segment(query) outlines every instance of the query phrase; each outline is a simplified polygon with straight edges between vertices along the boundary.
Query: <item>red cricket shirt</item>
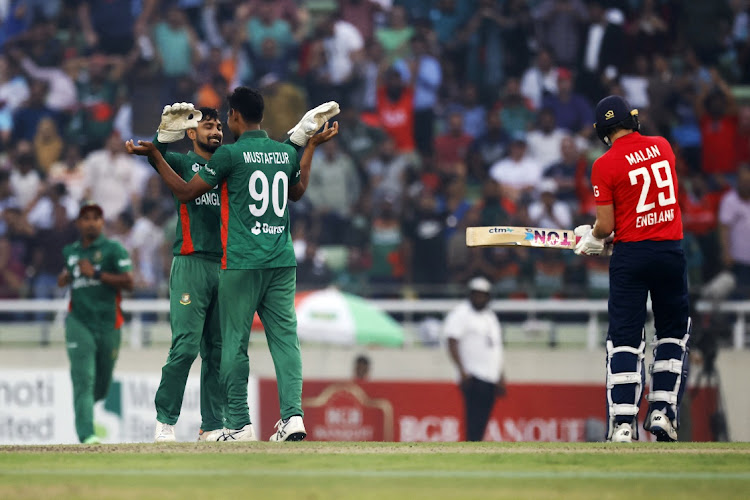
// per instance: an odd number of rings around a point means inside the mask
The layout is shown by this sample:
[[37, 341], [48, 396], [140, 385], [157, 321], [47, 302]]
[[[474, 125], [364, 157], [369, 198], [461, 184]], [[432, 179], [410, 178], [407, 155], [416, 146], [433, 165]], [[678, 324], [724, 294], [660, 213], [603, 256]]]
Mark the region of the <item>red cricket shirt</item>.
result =
[[638, 131], [618, 138], [609, 150], [594, 162], [591, 179], [597, 206], [614, 204], [615, 220], [615, 242], [679, 240], [683, 237], [682, 219], [678, 199], [678, 186], [675, 168], [675, 156], [667, 140], [657, 136], [642, 136]]

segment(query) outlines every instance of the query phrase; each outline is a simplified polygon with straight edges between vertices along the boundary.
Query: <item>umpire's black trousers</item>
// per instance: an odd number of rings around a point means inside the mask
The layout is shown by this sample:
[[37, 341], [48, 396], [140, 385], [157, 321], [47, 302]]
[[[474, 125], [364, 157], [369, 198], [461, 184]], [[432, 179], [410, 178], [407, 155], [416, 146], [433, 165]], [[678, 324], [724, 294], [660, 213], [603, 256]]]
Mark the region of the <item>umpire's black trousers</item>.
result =
[[496, 384], [484, 381], [472, 376], [462, 383], [461, 388], [463, 393], [465, 406], [466, 441], [482, 441], [489, 418], [495, 402], [496, 394]]

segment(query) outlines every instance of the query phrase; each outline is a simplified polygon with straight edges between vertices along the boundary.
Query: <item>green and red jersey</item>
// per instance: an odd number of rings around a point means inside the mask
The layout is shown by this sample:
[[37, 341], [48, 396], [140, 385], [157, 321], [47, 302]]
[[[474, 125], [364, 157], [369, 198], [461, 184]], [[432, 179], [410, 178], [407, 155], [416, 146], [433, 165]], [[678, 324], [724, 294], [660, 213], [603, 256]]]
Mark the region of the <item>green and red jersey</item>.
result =
[[118, 242], [108, 239], [102, 235], [92, 242], [89, 246], [84, 248], [80, 241], [64, 246], [63, 253], [66, 268], [72, 277], [71, 288], [70, 314], [87, 324], [91, 324], [105, 328], [120, 328], [123, 322], [120, 306], [120, 290], [102, 283], [100, 280], [83, 276], [80, 271], [79, 263], [82, 259], [90, 261], [95, 270], [107, 273], [122, 274], [131, 270], [131, 260], [126, 249]]
[[[217, 186], [213, 190], [187, 203], [182, 203], [173, 196], [178, 214], [178, 222], [176, 230], [176, 237], [173, 249], [173, 255], [193, 255], [217, 262], [222, 258], [223, 253], [220, 237], [220, 194]], [[153, 142], [171, 168], [183, 179], [187, 182], [205, 167], [207, 160], [192, 151], [184, 154], [167, 151], [167, 144], [161, 143], [155, 138]]]
[[269, 139], [264, 130], [246, 132], [233, 144], [224, 145], [217, 149], [206, 166], [198, 171], [198, 175], [207, 183], [213, 186], [218, 184], [221, 198], [221, 242], [223, 250], [222, 269], [261, 269], [297, 266], [290, 231], [288, 204], [289, 187], [300, 181], [300, 167], [297, 150], [291, 145]]

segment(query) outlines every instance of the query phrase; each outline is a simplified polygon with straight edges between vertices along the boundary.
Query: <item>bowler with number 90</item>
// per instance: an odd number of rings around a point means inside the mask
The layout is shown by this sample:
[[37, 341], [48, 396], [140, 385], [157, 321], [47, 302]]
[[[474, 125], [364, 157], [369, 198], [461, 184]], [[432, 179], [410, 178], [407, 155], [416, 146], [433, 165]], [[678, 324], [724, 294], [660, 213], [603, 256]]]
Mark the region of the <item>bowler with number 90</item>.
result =
[[638, 112], [619, 96], [609, 96], [597, 103], [595, 128], [598, 136], [610, 149], [594, 162], [591, 178], [597, 209], [595, 226], [579, 226], [575, 232], [580, 237], [575, 250], [578, 255], [612, 255], [610, 266], [609, 326], [607, 341], [607, 399], [608, 423], [607, 440], [615, 442], [630, 442], [638, 437], [637, 418], [645, 380], [644, 366], [646, 305], [648, 294], [651, 294], [656, 333], [648, 409], [643, 428], [654, 434], [658, 441], [676, 441], [681, 398], [687, 381], [690, 325], [685, 255], [681, 247], [683, 232], [675, 167], [675, 156], [668, 141], [662, 137], [643, 136], [639, 132]]

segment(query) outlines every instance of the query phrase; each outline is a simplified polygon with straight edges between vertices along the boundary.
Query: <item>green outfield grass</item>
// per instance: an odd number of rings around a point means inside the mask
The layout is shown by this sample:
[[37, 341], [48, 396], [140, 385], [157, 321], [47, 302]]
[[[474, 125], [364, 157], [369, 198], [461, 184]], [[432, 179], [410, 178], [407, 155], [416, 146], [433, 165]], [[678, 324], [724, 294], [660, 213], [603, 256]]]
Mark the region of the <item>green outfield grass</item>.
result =
[[682, 443], [677, 444], [639, 443], [632, 445], [546, 443], [463, 443], [439, 444], [417, 443], [196, 443], [74, 446], [0, 447], [0, 497], [4, 499], [200, 499], [228, 498], [324, 500], [329, 499], [492, 499], [499, 498], [580, 499], [697, 498], [728, 499], [750, 498], [750, 444]]

